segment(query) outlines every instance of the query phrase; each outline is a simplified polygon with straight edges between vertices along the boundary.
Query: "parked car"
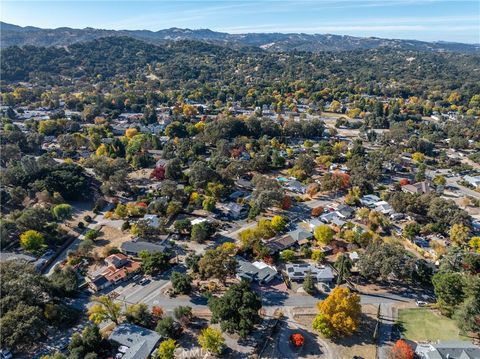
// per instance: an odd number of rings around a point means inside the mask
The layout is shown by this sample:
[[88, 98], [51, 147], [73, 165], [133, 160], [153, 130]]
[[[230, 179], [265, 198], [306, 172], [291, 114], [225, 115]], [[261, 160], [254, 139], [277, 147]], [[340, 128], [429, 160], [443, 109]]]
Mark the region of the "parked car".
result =
[[145, 277], [141, 279], [139, 283], [142, 285], [144, 285], [149, 283], [152, 281], [148, 278]]
[[428, 305], [428, 303], [424, 301], [416, 300], [416, 305], [419, 307], [423, 307]]

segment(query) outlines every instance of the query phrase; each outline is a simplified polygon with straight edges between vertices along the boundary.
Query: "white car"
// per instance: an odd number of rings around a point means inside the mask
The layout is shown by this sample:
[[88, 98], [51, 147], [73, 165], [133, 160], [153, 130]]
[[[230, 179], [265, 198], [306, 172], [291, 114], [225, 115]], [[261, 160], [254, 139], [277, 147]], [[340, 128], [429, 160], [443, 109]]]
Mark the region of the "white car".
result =
[[416, 300], [416, 305], [419, 307], [423, 307], [428, 305], [428, 303], [424, 301]]

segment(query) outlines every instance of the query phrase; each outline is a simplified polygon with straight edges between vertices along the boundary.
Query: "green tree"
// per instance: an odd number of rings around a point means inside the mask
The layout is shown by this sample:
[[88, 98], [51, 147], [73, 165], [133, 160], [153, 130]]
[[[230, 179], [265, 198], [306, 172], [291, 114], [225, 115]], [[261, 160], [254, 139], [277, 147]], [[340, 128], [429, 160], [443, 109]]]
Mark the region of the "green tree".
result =
[[434, 291], [437, 298], [437, 303], [439, 308], [443, 314], [450, 316], [453, 314], [457, 306], [462, 303], [465, 296], [464, 290], [465, 282], [463, 274], [456, 272], [437, 272], [432, 278], [432, 282], [434, 287]]
[[106, 320], [110, 320], [118, 325], [120, 320], [121, 314], [121, 306], [119, 303], [115, 303], [111, 297], [103, 296], [93, 298], [94, 305], [88, 309], [89, 320], [98, 325], [102, 322]]
[[352, 263], [347, 254], [341, 253], [337, 258], [335, 264], [335, 269], [336, 267], [338, 273], [337, 278], [337, 285], [338, 285], [342, 284], [345, 280], [349, 278], [350, 274], [350, 270], [352, 266]]
[[258, 312], [262, 306], [261, 297], [250, 289], [248, 282], [242, 281], [241, 283], [230, 286], [223, 296], [219, 297], [211, 297], [207, 303], [212, 313], [212, 323], [220, 323], [222, 330], [230, 333], [237, 332], [241, 337], [245, 337], [252, 330], [254, 326], [260, 319]]
[[225, 340], [222, 335], [221, 331], [213, 327], [210, 326], [204, 329], [203, 329], [198, 339], [200, 346], [205, 350], [213, 354], [220, 354], [223, 350]]
[[91, 240], [93, 241], [98, 238], [98, 237], [100, 233], [98, 230], [93, 229], [89, 229], [85, 234], [84, 236], [86, 240]]
[[205, 222], [198, 223], [192, 226], [191, 235], [191, 239], [194, 241], [201, 243], [208, 239], [214, 232], [214, 228], [212, 224], [207, 221], [203, 221]]
[[153, 319], [152, 315], [147, 305], [143, 303], [139, 303], [137, 304], [133, 304], [128, 306], [125, 312], [125, 317], [128, 322], [142, 326], [147, 328], [151, 326]]
[[170, 277], [174, 291], [177, 293], [185, 294], [189, 294], [191, 292], [192, 286], [192, 281], [191, 277], [187, 274], [185, 274], [175, 271], [173, 271]]
[[302, 286], [306, 293], [313, 295], [315, 292], [315, 287], [313, 277], [310, 271], [306, 275]]
[[191, 320], [193, 316], [192, 309], [191, 307], [187, 306], [179, 306], [175, 308], [174, 309], [174, 316], [178, 321]]
[[170, 254], [163, 252], [154, 253], [150, 253], [146, 251], [143, 251], [138, 254], [141, 260], [141, 268], [144, 273], [149, 275], [156, 274], [160, 272], [164, 271], [170, 267]]
[[167, 316], [161, 319], [157, 322], [156, 331], [157, 332], [162, 336], [166, 338], [173, 338], [175, 334], [175, 330], [174, 321], [172, 317]]
[[52, 211], [55, 218], [60, 221], [68, 219], [70, 219], [72, 215], [72, 207], [68, 204], [60, 204], [56, 206], [55, 206]]
[[214, 211], [216, 202], [214, 198], [212, 197], [205, 197], [205, 198], [202, 203], [202, 208], [207, 211], [212, 212]]
[[293, 250], [287, 249], [285, 250], [283, 250], [280, 254], [281, 259], [286, 262], [291, 262], [295, 260], [296, 258], [295, 253]]
[[60, 293], [67, 296], [72, 296], [76, 294], [78, 290], [79, 281], [75, 270], [70, 266], [68, 266], [63, 269], [60, 268], [60, 266], [55, 266], [53, 273], [49, 277], [50, 282], [51, 282], [53, 287]]
[[20, 243], [21, 247], [27, 251], [34, 253], [38, 253], [46, 248], [45, 239], [43, 235], [39, 232], [34, 230], [28, 230], [20, 235]]
[[317, 226], [314, 231], [314, 236], [317, 241], [322, 244], [325, 245], [329, 244], [332, 241], [334, 234], [333, 230], [327, 225], [322, 225], [324, 224]]
[[236, 267], [237, 263], [234, 257], [231, 256], [227, 253], [218, 248], [219, 249], [207, 250], [202, 258], [198, 261], [199, 273], [202, 279], [216, 278], [225, 283], [227, 277], [235, 275], [236, 271]]

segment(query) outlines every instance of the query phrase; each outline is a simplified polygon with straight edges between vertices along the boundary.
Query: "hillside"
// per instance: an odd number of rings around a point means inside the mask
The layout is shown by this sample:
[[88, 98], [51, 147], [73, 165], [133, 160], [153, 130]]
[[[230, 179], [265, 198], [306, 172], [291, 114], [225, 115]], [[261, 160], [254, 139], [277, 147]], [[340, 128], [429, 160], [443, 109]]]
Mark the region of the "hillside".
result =
[[188, 40], [195, 40], [217, 44], [239, 47], [246, 46], [253, 46], [272, 51], [308, 51], [312, 52], [329, 51], [344, 51], [383, 48], [392, 48], [402, 50], [425, 51], [447, 51], [471, 53], [480, 51], [480, 45], [476, 45], [457, 43], [435, 42], [425, 42], [413, 40], [387, 39], [370, 37], [366, 38], [328, 34], [276, 33], [259, 33], [231, 34], [204, 29], [196, 30], [173, 28], [156, 31], [140, 30], [108, 30], [88, 28], [82, 29], [74, 29], [65, 27], [54, 29], [44, 29], [33, 27], [22, 27], [5, 23], [0, 23], [1, 34], [0, 39], [1, 47], [30, 45], [41, 46], [66, 46], [74, 43], [87, 41], [110, 36], [126, 36], [158, 44], [169, 41]]
[[158, 45], [125, 37], [107, 37], [92, 41], [74, 44], [67, 47], [10, 47], [1, 51], [2, 80], [4, 84], [26, 81], [39, 85], [79, 86], [89, 84], [97, 85], [99, 81], [115, 83], [117, 79], [126, 79], [130, 81], [151, 82], [153, 86], [166, 91], [176, 89], [184, 91], [197, 91], [195, 96], [213, 92], [215, 97], [227, 89], [233, 98], [245, 96], [250, 87], [264, 88], [273, 86], [283, 92], [293, 92], [297, 89], [287, 83], [300, 83], [312, 92], [319, 91], [323, 88], [335, 88], [341, 91], [360, 90], [375, 94], [398, 97], [427, 94], [431, 91], [449, 91], [459, 89], [469, 98], [480, 91], [480, 56], [471, 54], [417, 52], [384, 48], [380, 49], [317, 53], [305, 52], [287, 53], [269, 52], [253, 47], [233, 49], [197, 41], [179, 41]]

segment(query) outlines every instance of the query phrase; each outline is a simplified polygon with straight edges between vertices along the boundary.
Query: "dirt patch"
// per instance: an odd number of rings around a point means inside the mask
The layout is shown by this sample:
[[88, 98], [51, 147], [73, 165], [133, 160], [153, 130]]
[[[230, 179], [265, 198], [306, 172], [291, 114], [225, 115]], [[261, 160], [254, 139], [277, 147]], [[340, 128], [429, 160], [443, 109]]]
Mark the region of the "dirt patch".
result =
[[[376, 352], [376, 345], [373, 336], [376, 320], [377, 306], [373, 305], [362, 305], [362, 319], [357, 332], [352, 336], [348, 338], [339, 339], [335, 341], [323, 338], [337, 358], [351, 359], [352, 357], [357, 356], [367, 359], [371, 359], [375, 358]], [[316, 308], [294, 308], [292, 312], [294, 319], [300, 324], [310, 329], [312, 328], [311, 324], [317, 313]]]
[[111, 248], [113, 247], [120, 248], [121, 244], [131, 239], [132, 236], [129, 232], [125, 232], [113, 227], [107, 226], [102, 226], [101, 231], [101, 235], [95, 242], [95, 246], [93, 252], [100, 257], [105, 257], [106, 248]]

